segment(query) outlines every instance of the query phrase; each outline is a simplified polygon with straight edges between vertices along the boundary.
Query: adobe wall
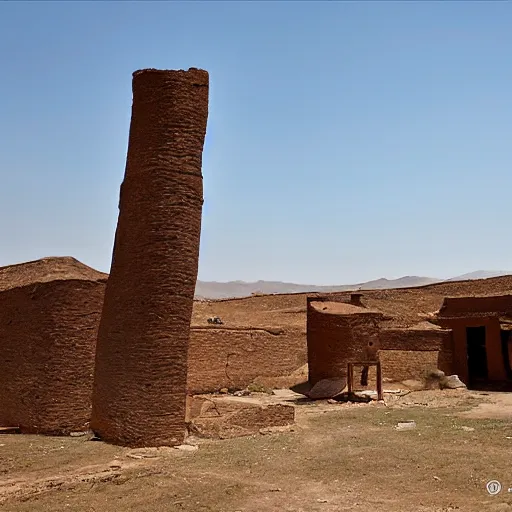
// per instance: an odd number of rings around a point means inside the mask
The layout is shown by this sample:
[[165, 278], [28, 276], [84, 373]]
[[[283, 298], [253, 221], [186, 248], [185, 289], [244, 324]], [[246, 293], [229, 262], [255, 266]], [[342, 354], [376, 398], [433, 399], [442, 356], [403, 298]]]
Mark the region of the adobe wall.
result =
[[497, 296], [465, 297], [445, 297], [439, 313], [439, 317], [452, 315], [457, 316], [469, 316], [473, 313], [477, 314], [483, 312], [491, 313], [492, 312], [497, 314], [502, 313], [512, 312], [512, 295], [499, 295]]
[[126, 169], [120, 193], [119, 213], [110, 276], [108, 281], [98, 339], [93, 397], [92, 428], [104, 441], [134, 447], [180, 444], [184, 440], [188, 344], [195, 286], [197, 275], [203, 197], [202, 154], [207, 122], [209, 80], [207, 71], [192, 68], [187, 71], [140, 70], [133, 74], [133, 101]]
[[434, 329], [430, 330], [400, 329], [382, 329], [380, 333], [380, 348], [379, 355], [382, 366], [383, 377], [398, 381], [410, 379], [418, 379], [424, 377], [426, 371], [432, 369], [439, 369], [448, 374], [453, 374], [453, 356], [452, 349], [453, 341], [451, 331]]
[[53, 434], [64, 434], [87, 429], [90, 421], [94, 355], [95, 347], [105, 287], [105, 283], [100, 281], [68, 280], [33, 284], [0, 292], [0, 426], [19, 426], [22, 433]]
[[399, 382], [411, 379], [414, 380], [420, 380], [425, 377], [425, 373], [429, 370], [434, 370], [438, 368], [438, 352], [434, 351], [414, 351], [392, 350], [380, 351], [380, 359], [382, 366], [383, 377], [394, 382]]
[[298, 329], [279, 329], [229, 328], [213, 327], [192, 327], [190, 333], [188, 378], [187, 383], [187, 392], [191, 394], [214, 392], [224, 388], [244, 388], [259, 377], [281, 377], [288, 376], [307, 363], [307, 354], [303, 331]]
[[379, 346], [379, 324], [381, 315], [368, 312], [347, 315], [326, 313], [319, 311], [312, 305], [313, 300], [318, 302], [319, 298], [308, 298], [307, 305], [307, 341], [309, 372], [309, 383], [314, 386], [319, 380], [333, 378], [346, 378], [348, 362], [355, 361], [368, 360], [367, 350], [369, 346], [376, 352]]

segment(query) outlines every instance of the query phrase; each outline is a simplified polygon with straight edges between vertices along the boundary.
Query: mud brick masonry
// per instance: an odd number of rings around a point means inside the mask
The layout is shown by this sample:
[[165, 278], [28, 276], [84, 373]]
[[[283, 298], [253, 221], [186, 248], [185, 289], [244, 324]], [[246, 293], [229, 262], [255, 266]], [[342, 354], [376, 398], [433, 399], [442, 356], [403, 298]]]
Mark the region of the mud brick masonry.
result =
[[[443, 298], [437, 290], [448, 285], [426, 286], [423, 299], [401, 298], [419, 294], [421, 289], [370, 291], [355, 297], [348, 293], [310, 296], [298, 295], [270, 296], [211, 302], [196, 301], [189, 345], [187, 387], [188, 394], [218, 391], [221, 387], [242, 388], [263, 378], [268, 386], [284, 387], [304, 380], [304, 365], [307, 361], [306, 318], [312, 380], [346, 373], [347, 359], [374, 357], [368, 341], [373, 341], [382, 364], [384, 377], [397, 381], [420, 378], [428, 369], [439, 368], [447, 373], [456, 373], [471, 386], [468, 364], [467, 328], [485, 328], [485, 335], [480, 342], [485, 347], [488, 381], [512, 380], [512, 295]], [[87, 429], [90, 418], [94, 353], [107, 276], [84, 265], [72, 258], [46, 258], [38, 261], [0, 268], [0, 426], [19, 426], [23, 433], [65, 434], [71, 431]], [[176, 384], [175, 359], [166, 352], [166, 366], [156, 373], [165, 384], [164, 391], [170, 396], [168, 384]], [[490, 291], [510, 289], [508, 277], [486, 283]], [[212, 313], [221, 315], [225, 321], [223, 326], [203, 325]], [[149, 407], [145, 402], [126, 402], [135, 415]], [[144, 361], [140, 362], [146, 384], [149, 379]], [[183, 417], [174, 416], [181, 432]], [[405, 310], [412, 303], [417, 309]], [[138, 369], [131, 361], [131, 372]], [[319, 348], [316, 353], [312, 344], [317, 343]], [[153, 396], [151, 388], [144, 396]], [[417, 322], [422, 317], [430, 320]], [[118, 352], [125, 354], [121, 345]], [[377, 330], [374, 321], [380, 321]]]
[[202, 153], [207, 123], [209, 78], [206, 71], [191, 68], [187, 71], [140, 70], [133, 74], [133, 102], [126, 170], [120, 193], [120, 208], [110, 275], [107, 286], [97, 345], [91, 428], [105, 441], [130, 446], [176, 445], [182, 442], [185, 434], [185, 412], [188, 346], [190, 325], [197, 272], [203, 198]]
[[304, 329], [265, 327], [250, 327], [242, 328], [206, 326], [202, 327], [192, 326], [190, 336], [187, 390], [190, 394], [214, 392], [222, 388], [235, 389], [242, 389], [255, 381], [271, 386], [280, 384], [280, 379], [285, 386], [294, 381], [290, 374], [307, 363]]
[[426, 370], [439, 368], [448, 373], [452, 373], [452, 334], [450, 330], [442, 329], [428, 322], [420, 322], [416, 325], [406, 328], [393, 325], [394, 317], [364, 306], [364, 294], [334, 293], [307, 297], [307, 336], [309, 371], [309, 384], [314, 385], [320, 380], [328, 378], [346, 378], [347, 363], [351, 361], [371, 360], [377, 357], [377, 352], [382, 365], [383, 376], [391, 380], [398, 381], [423, 377]]
[[353, 296], [351, 304], [329, 300], [329, 297], [321, 297], [307, 298], [307, 334], [309, 377], [310, 384], [314, 385], [322, 379], [341, 378], [346, 379], [348, 362], [376, 360], [377, 353], [379, 348], [379, 325], [384, 317], [382, 313], [361, 307], [358, 296]]
[[379, 355], [383, 370], [383, 375], [389, 379], [401, 381], [423, 377], [425, 371], [439, 369], [448, 374], [453, 373], [452, 334], [450, 330], [442, 329], [426, 322], [422, 322], [416, 326], [409, 328], [380, 329], [380, 350]]
[[95, 347], [107, 275], [96, 271], [71, 258], [47, 258], [40, 260], [0, 268], [0, 426], [18, 426], [22, 433], [63, 434], [88, 428], [91, 412], [91, 398]]

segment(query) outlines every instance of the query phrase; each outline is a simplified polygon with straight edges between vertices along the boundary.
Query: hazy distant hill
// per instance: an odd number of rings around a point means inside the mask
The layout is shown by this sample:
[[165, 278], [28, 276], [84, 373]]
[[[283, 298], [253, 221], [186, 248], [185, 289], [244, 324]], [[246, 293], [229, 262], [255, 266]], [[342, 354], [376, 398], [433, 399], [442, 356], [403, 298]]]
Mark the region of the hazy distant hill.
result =
[[251, 282], [235, 281], [225, 283], [198, 281], [196, 287], [196, 296], [206, 298], [217, 298], [240, 297], [249, 296], [253, 293], [271, 294], [281, 293], [326, 292], [365, 289], [399, 288], [403, 287], [418, 286], [432, 283], [439, 280], [429, 278], [413, 276], [408, 276], [393, 280], [383, 279], [349, 285], [339, 285], [327, 286], [305, 285], [290, 283], [266, 281]]
[[498, 271], [481, 270], [465, 274], [448, 279], [447, 281], [459, 281], [464, 280], [483, 279], [502, 276], [505, 275], [511, 275], [512, 271]]
[[[396, 279], [389, 280], [384, 278], [366, 282], [346, 285], [320, 286], [268, 281], [248, 282], [241, 281], [217, 282], [197, 281], [196, 288], [196, 297], [212, 299], [243, 297], [249, 296], [253, 293], [274, 294], [316, 292], [328, 292], [354, 290], [360, 289], [364, 290], [373, 289], [399, 288], [419, 286], [444, 281], [440, 279], [416, 276], [406, 276]], [[456, 281], [474, 279], [482, 279], [504, 275], [512, 275], [512, 271], [487, 271], [481, 270], [448, 279], [447, 281]]]

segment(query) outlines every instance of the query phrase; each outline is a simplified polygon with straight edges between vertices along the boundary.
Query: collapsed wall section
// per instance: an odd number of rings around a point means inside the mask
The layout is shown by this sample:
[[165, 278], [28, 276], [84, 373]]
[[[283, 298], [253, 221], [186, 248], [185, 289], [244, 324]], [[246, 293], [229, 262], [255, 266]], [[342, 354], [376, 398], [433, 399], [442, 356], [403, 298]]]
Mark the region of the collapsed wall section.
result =
[[94, 354], [105, 286], [104, 280], [91, 281], [70, 279], [28, 284], [0, 292], [0, 426], [19, 426], [22, 433], [49, 434], [66, 434], [72, 431], [88, 429], [90, 418]]
[[286, 328], [244, 328], [192, 327], [190, 333], [187, 388], [189, 394], [214, 392], [224, 388], [243, 389], [256, 379], [262, 377], [270, 381], [289, 376], [299, 368], [307, 363], [307, 356], [303, 330]]
[[208, 114], [208, 72], [192, 68], [187, 71], [140, 70], [133, 74], [133, 104], [125, 176], [121, 186], [118, 223], [116, 232], [110, 276], [108, 281], [98, 339], [93, 396], [92, 428], [104, 441], [133, 447], [181, 444], [184, 438], [188, 343], [195, 285], [197, 277], [203, 196], [202, 153]]

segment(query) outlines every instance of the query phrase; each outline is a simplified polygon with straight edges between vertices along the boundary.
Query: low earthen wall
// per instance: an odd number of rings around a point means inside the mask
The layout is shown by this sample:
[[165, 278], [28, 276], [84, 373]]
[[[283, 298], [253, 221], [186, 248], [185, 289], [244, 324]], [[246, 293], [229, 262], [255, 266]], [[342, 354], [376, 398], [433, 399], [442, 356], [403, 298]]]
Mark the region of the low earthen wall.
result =
[[308, 362], [304, 332], [298, 329], [230, 328], [209, 326], [207, 327], [192, 327], [190, 333], [188, 364], [187, 390], [189, 394], [213, 392], [223, 388], [244, 388], [259, 377], [279, 377], [288, 376]]
[[434, 369], [440, 369], [450, 375], [453, 369], [452, 356], [452, 334], [450, 330], [382, 329], [380, 335], [380, 348], [379, 355], [382, 365], [383, 377], [397, 381], [422, 378], [427, 370]]
[[382, 366], [383, 377], [397, 382], [412, 379], [417, 380], [423, 378], [427, 370], [434, 370], [438, 368], [438, 351], [413, 351], [391, 350], [380, 351], [380, 358]]

